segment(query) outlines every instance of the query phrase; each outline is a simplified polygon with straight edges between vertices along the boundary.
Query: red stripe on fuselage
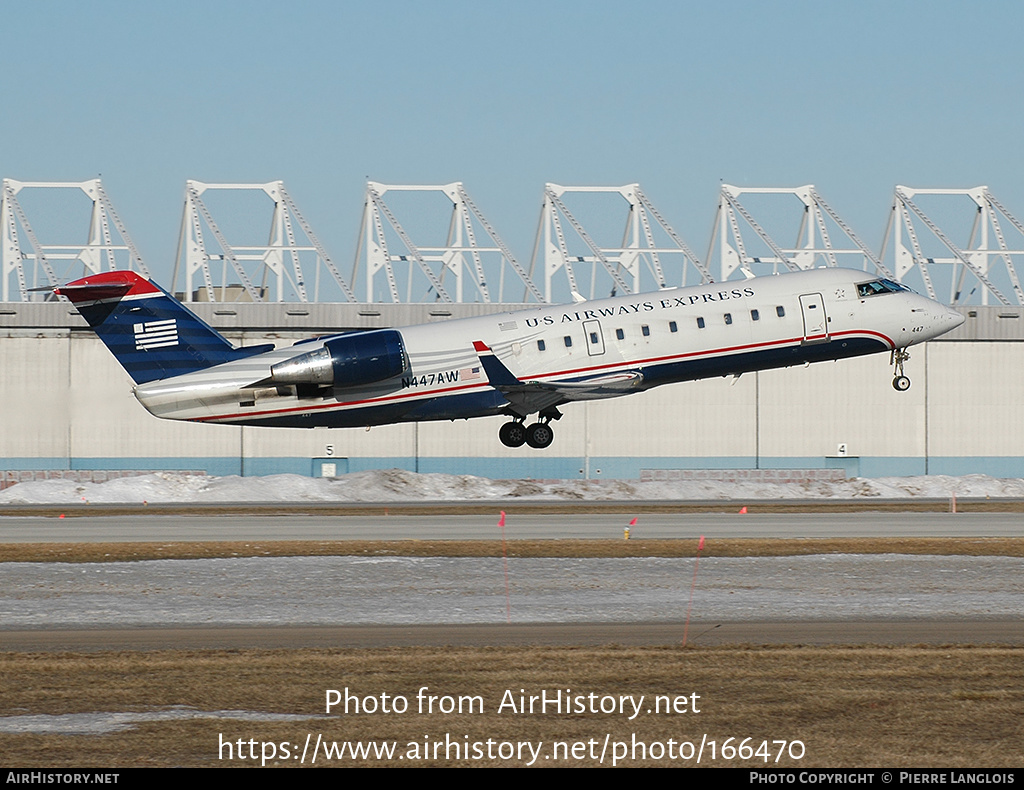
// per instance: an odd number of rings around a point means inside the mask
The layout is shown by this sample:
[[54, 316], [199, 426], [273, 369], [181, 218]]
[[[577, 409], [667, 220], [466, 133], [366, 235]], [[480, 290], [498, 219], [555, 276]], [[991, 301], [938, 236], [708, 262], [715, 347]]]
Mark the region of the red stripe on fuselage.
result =
[[[264, 411], [194, 418], [189, 421], [204, 422], [243, 419], [266, 416], [329, 410], [337, 410], [370, 404], [379, 405], [411, 398], [436, 396], [442, 394], [490, 387], [490, 383], [483, 382], [475, 384], [424, 391], [419, 391], [339, 403], [268, 410]], [[567, 370], [519, 378], [520, 381], [534, 381], [598, 371], [613, 368], [633, 369], [646, 364], [670, 362], [704, 356], [717, 355], [790, 344], [798, 344], [804, 341], [803, 336], [779, 341], [773, 341], [643, 359]], [[831, 338], [852, 335], [870, 335], [881, 339], [891, 348], [895, 348], [894, 342], [884, 334], [871, 330], [850, 330], [830, 334]]]
[[[611, 368], [632, 368], [648, 364], [675, 361], [710, 355], [726, 354], [768, 347], [791, 344], [798, 344], [804, 341], [804, 337], [796, 337], [783, 340], [749, 344], [704, 351], [691, 352], [643, 359], [629, 362], [622, 362], [596, 366], [564, 370], [541, 375], [528, 377], [528, 380], [538, 380], [603, 370]], [[870, 330], [849, 330], [828, 335], [833, 338], [841, 336], [856, 334], [861, 335], [866, 334], [875, 336], [881, 339], [892, 348], [896, 346], [894, 342], [883, 334]], [[825, 337], [825, 335], [817, 335], [807, 338], [812, 340]]]

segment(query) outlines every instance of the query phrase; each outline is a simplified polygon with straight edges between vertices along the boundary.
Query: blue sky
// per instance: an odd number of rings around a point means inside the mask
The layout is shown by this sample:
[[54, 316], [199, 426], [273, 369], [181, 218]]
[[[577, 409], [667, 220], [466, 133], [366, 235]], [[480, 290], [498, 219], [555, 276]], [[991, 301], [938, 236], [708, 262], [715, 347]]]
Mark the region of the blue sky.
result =
[[1016, 215], [1024, 215], [1020, 138], [1024, 127], [1019, 39], [1024, 13], [1012, 2], [423, 2], [4, 2], [6, 76], [1, 83], [0, 175], [23, 180], [82, 180], [102, 174], [105, 186], [158, 280], [170, 276], [186, 178], [256, 182], [282, 179], [333, 255], [349, 271], [366, 177], [395, 184], [461, 181], [520, 257], [529, 258], [545, 180], [568, 184], [619, 184], [637, 181], [701, 256], [706, 249], [720, 181], [750, 186], [791, 186], [812, 182], [874, 249], [879, 247], [894, 185], [966, 187], [985, 183]]

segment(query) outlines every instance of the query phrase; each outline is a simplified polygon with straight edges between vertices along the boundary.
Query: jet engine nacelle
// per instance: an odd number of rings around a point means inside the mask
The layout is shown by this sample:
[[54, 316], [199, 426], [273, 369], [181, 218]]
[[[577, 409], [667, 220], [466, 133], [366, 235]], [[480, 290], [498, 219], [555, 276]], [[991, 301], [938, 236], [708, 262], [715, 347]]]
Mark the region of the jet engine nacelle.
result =
[[269, 383], [280, 384], [330, 386], [341, 388], [369, 384], [399, 376], [406, 370], [408, 365], [401, 334], [396, 329], [354, 333], [326, 341], [322, 347], [271, 366]]

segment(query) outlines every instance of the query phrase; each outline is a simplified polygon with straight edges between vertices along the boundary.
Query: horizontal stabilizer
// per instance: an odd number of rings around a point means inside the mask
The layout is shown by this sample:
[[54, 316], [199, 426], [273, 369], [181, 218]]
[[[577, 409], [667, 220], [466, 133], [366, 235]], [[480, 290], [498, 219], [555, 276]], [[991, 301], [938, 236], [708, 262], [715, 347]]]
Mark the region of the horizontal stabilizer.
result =
[[92, 282], [83, 280], [46, 290], [51, 290], [56, 294], [64, 296], [77, 305], [83, 302], [101, 300], [121, 297], [130, 291], [133, 286], [131, 282], [117, 278], [108, 278], [100, 282]]

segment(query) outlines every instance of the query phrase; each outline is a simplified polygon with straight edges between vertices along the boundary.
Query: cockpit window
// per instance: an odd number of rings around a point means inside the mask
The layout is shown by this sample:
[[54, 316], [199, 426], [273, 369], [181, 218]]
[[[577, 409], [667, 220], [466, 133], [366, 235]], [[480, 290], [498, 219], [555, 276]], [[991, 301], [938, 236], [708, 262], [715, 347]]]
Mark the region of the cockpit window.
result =
[[858, 293], [861, 298], [887, 293], [903, 292], [911, 290], [907, 287], [888, 279], [879, 279], [857, 285]]

